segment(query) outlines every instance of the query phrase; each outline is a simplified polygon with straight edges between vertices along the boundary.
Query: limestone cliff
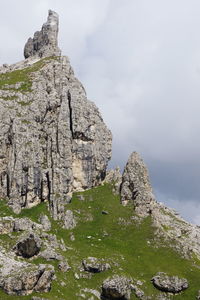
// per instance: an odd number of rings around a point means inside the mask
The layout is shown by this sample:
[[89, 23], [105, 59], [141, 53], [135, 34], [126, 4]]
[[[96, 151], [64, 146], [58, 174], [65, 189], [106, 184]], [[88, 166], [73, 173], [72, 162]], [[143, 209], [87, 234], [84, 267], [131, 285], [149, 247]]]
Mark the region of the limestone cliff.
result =
[[7, 198], [11, 206], [17, 211], [24, 207], [34, 206], [43, 201], [48, 200], [50, 209], [55, 219], [59, 218], [63, 211], [63, 205], [70, 200], [73, 191], [88, 189], [99, 184], [104, 179], [108, 161], [111, 155], [111, 135], [94, 103], [88, 100], [82, 84], [77, 80], [67, 57], [55, 56], [59, 53], [57, 45], [58, 18], [56, 13], [49, 11], [48, 21], [43, 25], [41, 33], [36, 32], [33, 39], [29, 39], [25, 47], [25, 56], [30, 58], [11, 66], [5, 66], [0, 69], [0, 197]]

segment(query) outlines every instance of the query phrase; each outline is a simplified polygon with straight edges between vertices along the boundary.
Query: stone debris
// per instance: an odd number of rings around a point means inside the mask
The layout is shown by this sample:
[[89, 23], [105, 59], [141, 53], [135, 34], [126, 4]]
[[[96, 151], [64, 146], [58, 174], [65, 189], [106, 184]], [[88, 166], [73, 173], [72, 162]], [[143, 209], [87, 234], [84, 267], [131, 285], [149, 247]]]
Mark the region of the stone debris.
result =
[[58, 267], [61, 272], [66, 272], [70, 270], [71, 268], [66, 260], [62, 260], [59, 264]]
[[41, 215], [39, 219], [39, 222], [42, 224], [44, 232], [45, 231], [50, 231], [51, 229], [51, 223], [47, 215]]
[[152, 278], [152, 282], [155, 287], [160, 290], [164, 292], [167, 292], [175, 294], [180, 292], [188, 288], [188, 281], [184, 278], [180, 278], [177, 276], [169, 276], [165, 273], [163, 272], [159, 272]]
[[111, 268], [110, 264], [106, 263], [104, 259], [100, 259], [93, 257], [88, 257], [82, 261], [82, 264], [84, 268], [84, 270], [93, 273], [97, 273], [105, 271], [110, 269]]
[[106, 299], [121, 299], [128, 300], [130, 299], [131, 291], [131, 280], [123, 276], [117, 276], [117, 275], [110, 278], [108, 278], [103, 282], [102, 287], [102, 297], [104, 297]]
[[0, 286], [7, 294], [12, 295], [28, 295], [35, 291], [38, 292], [47, 292], [50, 291], [52, 279], [53, 281], [54, 270], [53, 266], [41, 264], [37, 266], [32, 264], [16, 260], [12, 252], [10, 253], [1, 247], [0, 250]]
[[63, 218], [63, 227], [66, 229], [74, 229], [76, 227], [77, 223], [73, 213], [71, 210], [67, 210], [65, 213], [64, 217]]

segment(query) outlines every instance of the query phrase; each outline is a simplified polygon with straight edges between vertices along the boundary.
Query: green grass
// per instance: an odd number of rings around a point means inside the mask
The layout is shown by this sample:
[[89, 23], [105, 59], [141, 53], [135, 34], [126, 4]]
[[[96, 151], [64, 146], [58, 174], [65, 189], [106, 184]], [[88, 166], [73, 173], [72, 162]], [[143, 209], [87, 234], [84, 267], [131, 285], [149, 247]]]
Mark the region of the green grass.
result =
[[[31, 74], [38, 71], [40, 69], [48, 63], [48, 61], [54, 60], [58, 60], [60, 58], [58, 57], [48, 57], [43, 59], [42, 59], [32, 65], [32, 66], [10, 72], [4, 73], [5, 74], [0, 74], [0, 89], [5, 90], [9, 90], [18, 91], [24, 93], [29, 92], [31, 91], [32, 83]], [[8, 86], [17, 84], [18, 83], [21, 85], [17, 88], [11, 87]], [[10, 99], [3, 99], [6, 100], [13, 100], [14, 98]]]
[[[146, 218], [141, 224], [130, 218], [134, 215], [132, 206], [124, 207], [120, 205], [118, 196], [112, 195], [112, 187], [105, 185], [87, 191], [83, 193], [85, 201], [78, 200], [77, 194], [73, 196], [72, 202], [65, 207], [73, 211], [77, 219], [78, 225], [72, 230], [61, 229], [60, 223], [52, 220], [52, 228], [51, 233], [56, 234], [58, 239], [63, 239], [69, 248], [66, 252], [61, 252], [66, 258], [72, 268], [69, 272], [65, 273], [60, 272], [57, 267], [57, 262], [52, 263], [56, 270], [57, 279], [53, 283], [50, 293], [34, 294], [51, 300], [56, 299], [61, 300], [84, 299], [76, 295], [83, 288], [87, 288], [100, 290], [102, 282], [106, 278], [115, 274], [124, 275], [143, 281], [145, 283], [140, 289], [144, 290], [146, 295], [153, 295], [153, 300], [159, 292], [152, 286], [150, 279], [158, 272], [165, 272], [171, 275], [176, 275], [187, 278], [189, 282], [189, 289], [178, 295], [171, 298], [174, 299], [195, 299], [200, 286], [200, 270], [198, 267], [199, 261], [196, 260], [192, 261], [181, 258], [179, 254], [175, 252], [161, 241], [159, 246], [154, 240], [154, 230], [150, 217]], [[79, 269], [82, 259], [92, 256], [106, 259], [111, 265], [111, 270], [93, 275], [91, 279], [83, 278], [75, 279], [74, 274], [80, 274]], [[36, 222], [42, 212], [48, 214], [46, 203], [41, 204], [31, 209], [24, 209], [18, 217], [28, 217]], [[31, 299], [32, 295], [24, 297], [9, 296], [0, 291], [0, 299]], [[43, 263], [46, 261], [39, 259], [34, 259], [33, 263]], [[75, 241], [70, 240], [71, 232], [75, 237]], [[65, 282], [66, 286], [59, 285], [61, 281]], [[108, 212], [108, 215], [102, 214], [103, 210]], [[131, 299], [136, 299], [133, 294]]]

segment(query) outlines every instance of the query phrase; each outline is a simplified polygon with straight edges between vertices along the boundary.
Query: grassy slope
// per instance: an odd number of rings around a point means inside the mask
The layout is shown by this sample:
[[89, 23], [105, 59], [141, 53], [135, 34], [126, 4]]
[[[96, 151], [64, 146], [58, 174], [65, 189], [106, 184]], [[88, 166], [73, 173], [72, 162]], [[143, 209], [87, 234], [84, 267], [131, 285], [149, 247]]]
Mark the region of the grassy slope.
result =
[[[62, 254], [67, 258], [72, 269], [65, 274], [58, 271], [56, 262], [53, 263], [56, 269], [57, 280], [53, 282], [51, 293], [39, 294], [34, 294], [49, 299], [84, 299], [77, 295], [82, 288], [100, 289], [102, 281], [109, 276], [114, 274], [125, 275], [145, 282], [141, 288], [145, 291], [146, 295], [155, 295], [159, 293], [152, 285], [150, 280], [155, 273], [159, 271], [167, 272], [170, 275], [177, 275], [188, 279], [190, 287], [181, 294], [173, 297], [177, 299], [195, 299], [198, 290], [200, 286], [200, 269], [194, 266], [193, 262], [180, 258], [180, 256], [168, 247], [157, 247], [153, 241], [154, 231], [151, 225], [151, 218], [146, 218], [140, 226], [136, 221], [131, 220], [133, 213], [132, 207], [122, 207], [119, 203], [118, 197], [113, 195], [109, 185], [105, 185], [82, 193], [85, 197], [84, 201], [79, 200], [75, 194], [72, 203], [67, 205], [67, 208], [73, 210], [78, 220], [78, 225], [73, 231], [61, 229], [58, 222], [52, 221], [53, 227], [51, 232], [56, 234], [58, 238], [63, 238], [67, 246], [73, 248]], [[105, 272], [93, 275], [91, 279], [75, 279], [74, 273], [80, 274], [79, 269], [82, 259], [91, 256], [106, 258], [112, 265], [112, 269]], [[24, 210], [19, 217], [29, 217], [36, 222], [39, 215], [43, 212], [47, 213], [46, 206], [43, 202], [42, 204], [29, 210]], [[31, 296], [19, 297], [13, 296], [9, 296], [0, 291], [0, 299], [31, 299]], [[10, 213], [2, 202], [1, 216], [6, 209], [6, 214]], [[76, 241], [70, 241], [70, 232], [73, 232]], [[127, 225], [119, 224], [119, 218], [123, 218]], [[47, 262], [40, 259], [35, 259], [34, 263]], [[65, 281], [66, 286], [62, 287], [58, 282]], [[108, 215], [102, 214], [102, 210], [108, 211]], [[87, 221], [92, 216], [94, 220]], [[133, 295], [131, 299], [136, 299]], [[1, 239], [6, 238], [2, 236]]]

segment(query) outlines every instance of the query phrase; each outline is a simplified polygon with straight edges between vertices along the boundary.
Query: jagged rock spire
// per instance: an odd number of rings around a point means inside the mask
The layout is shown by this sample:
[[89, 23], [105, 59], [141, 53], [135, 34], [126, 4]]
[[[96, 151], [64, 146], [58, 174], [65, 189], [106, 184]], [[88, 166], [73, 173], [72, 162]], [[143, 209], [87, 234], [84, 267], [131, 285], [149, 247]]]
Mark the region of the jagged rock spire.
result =
[[47, 22], [43, 24], [41, 31], [36, 31], [33, 38], [29, 38], [24, 48], [24, 54], [25, 58], [28, 58], [36, 55], [40, 57], [56, 56], [60, 56], [61, 55], [61, 51], [58, 47], [58, 39], [59, 21], [59, 17], [57, 13], [49, 9]]
[[155, 199], [150, 182], [147, 168], [139, 154], [137, 152], [133, 152], [130, 156], [124, 170], [122, 178], [121, 191], [120, 190], [121, 198], [121, 202], [124, 206], [130, 202], [132, 202], [134, 205], [136, 213], [142, 216], [145, 216], [151, 213], [152, 205], [155, 201]]

